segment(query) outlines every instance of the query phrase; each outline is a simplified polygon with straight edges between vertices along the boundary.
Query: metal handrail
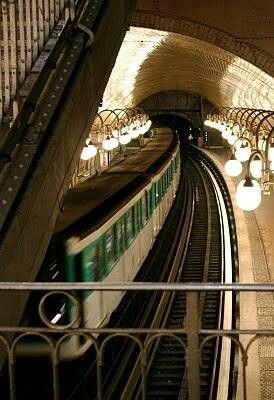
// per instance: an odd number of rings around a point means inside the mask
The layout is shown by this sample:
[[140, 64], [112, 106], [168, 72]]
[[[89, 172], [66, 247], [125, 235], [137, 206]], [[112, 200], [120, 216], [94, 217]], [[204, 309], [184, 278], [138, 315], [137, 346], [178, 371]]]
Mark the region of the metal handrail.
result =
[[[242, 368], [242, 374], [239, 378], [243, 388], [243, 400], [248, 400], [249, 391], [248, 382], [248, 373], [250, 349], [255, 342], [266, 337], [274, 337], [274, 329], [201, 329], [200, 324], [199, 301], [199, 291], [209, 290], [269, 291], [274, 291], [274, 284], [243, 284], [173, 283], [146, 283], [140, 282], [128, 284], [117, 283], [113, 284], [84, 284], [80, 283], [72, 284], [60, 283], [56, 284], [19, 282], [0, 283], [0, 290], [45, 290], [61, 288], [71, 290], [97, 289], [106, 290], [183, 290], [187, 292], [187, 309], [185, 323], [181, 328], [168, 329], [164, 328], [90, 328], [64, 325], [54, 326], [47, 323], [45, 327], [20, 327], [0, 326], [0, 342], [7, 356], [10, 399], [16, 400], [15, 366], [17, 357], [16, 348], [19, 342], [30, 336], [35, 336], [40, 338], [48, 344], [48, 354], [52, 367], [53, 395], [52, 399], [60, 400], [59, 368], [60, 364], [60, 348], [63, 342], [70, 337], [83, 337], [94, 345], [96, 364], [96, 388], [98, 400], [103, 400], [103, 394], [102, 370], [104, 362], [105, 345], [113, 339], [120, 337], [126, 337], [138, 345], [141, 357], [140, 379], [142, 387], [142, 400], [147, 400], [146, 390], [147, 364], [150, 342], [166, 337], [172, 338], [180, 343], [185, 353], [185, 360], [187, 367], [188, 394], [190, 400], [200, 400], [200, 360], [205, 343], [218, 337], [222, 337], [233, 342], [239, 351]], [[244, 342], [239, 335], [249, 335]], [[99, 339], [98, 334], [103, 334], [103, 338]], [[182, 334], [187, 335], [182, 339]], [[149, 335], [146, 340], [145, 334]]]
[[230, 284], [222, 283], [168, 283], [142, 282], [137, 282], [125, 283], [121, 282], [117, 283], [104, 283], [96, 282], [90, 283], [76, 282], [72, 283], [62, 282], [55, 283], [37, 282], [0, 282], [0, 291], [28, 291], [73, 290], [79, 291], [83, 290], [116, 291], [148, 291], [152, 290], [165, 291], [185, 291], [189, 292], [196, 291], [235, 291], [252, 292], [263, 291], [267, 292], [274, 291], [274, 283], [263, 284], [241, 283], [234, 283]]

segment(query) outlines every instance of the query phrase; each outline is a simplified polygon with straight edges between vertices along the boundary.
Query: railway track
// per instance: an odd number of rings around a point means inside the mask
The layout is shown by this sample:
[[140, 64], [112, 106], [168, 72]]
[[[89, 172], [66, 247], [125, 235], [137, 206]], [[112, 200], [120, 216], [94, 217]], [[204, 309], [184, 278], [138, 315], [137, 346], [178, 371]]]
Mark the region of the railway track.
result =
[[[221, 282], [223, 278], [222, 261], [221, 263], [223, 245], [222, 241], [218, 200], [206, 167], [209, 163], [198, 155], [196, 162], [189, 158], [183, 166], [185, 172], [173, 207], [155, 247], [136, 277], [137, 281]], [[171, 294], [132, 292], [125, 296], [109, 322], [108, 327], [145, 327], [159, 327], [176, 328], [184, 326], [184, 320], [186, 312], [186, 299], [184, 293]], [[146, 398], [150, 400], [176, 399], [187, 400], [188, 396], [184, 351], [178, 342], [166, 337], [157, 341], [155, 346], [150, 350], [147, 372], [146, 391]], [[103, 378], [103, 400], [119, 400], [141, 399], [140, 372], [138, 361], [139, 349], [125, 338], [117, 338], [108, 346], [104, 355]], [[62, 365], [60, 372], [60, 388], [61, 400], [96, 399], [96, 365], [94, 352], [91, 348], [82, 359]], [[201, 399], [215, 399], [218, 370], [220, 342], [216, 340], [207, 343], [203, 349], [201, 369]], [[206, 328], [218, 328], [222, 320], [222, 299], [216, 291], [200, 295], [201, 327]], [[50, 398], [48, 389], [40, 395], [41, 400]], [[36, 385], [41, 385], [41, 379], [37, 379]], [[172, 268], [170, 267], [174, 258], [176, 261]], [[32, 399], [30, 389], [27, 398]], [[25, 399], [24, 395], [18, 399]]]
[[[192, 180], [195, 207], [191, 230], [186, 253], [182, 254], [181, 264], [179, 268], [180, 274], [176, 278], [182, 282], [221, 282], [224, 275], [222, 257], [223, 247], [220, 222], [220, 208], [214, 187], [207, 171], [207, 162], [200, 164], [201, 159], [195, 162], [188, 159], [187, 168]], [[188, 399], [188, 392], [185, 365], [185, 356], [183, 348], [175, 339], [166, 337], [157, 341], [155, 346], [150, 350], [150, 359], [148, 363], [146, 386], [146, 398], [150, 400], [179, 399]], [[216, 339], [209, 342], [203, 348], [200, 376], [201, 388], [201, 399], [207, 400], [216, 398], [218, 376], [220, 341]], [[207, 329], [219, 329], [222, 321], [222, 296], [215, 292], [201, 294], [200, 299], [201, 327]], [[186, 299], [184, 293], [176, 293], [166, 310], [162, 311], [165, 316], [161, 323], [161, 327], [170, 328], [179, 328], [184, 326], [184, 320], [186, 312]], [[121, 380], [127, 383], [125, 390], [121, 390], [121, 385], [109, 388], [105, 391], [106, 397], [103, 399], [141, 399], [140, 376], [132, 378], [128, 375]], [[134, 366], [126, 367], [127, 370], [133, 370], [132, 376], [136, 375], [133, 371], [139, 368], [139, 359]]]

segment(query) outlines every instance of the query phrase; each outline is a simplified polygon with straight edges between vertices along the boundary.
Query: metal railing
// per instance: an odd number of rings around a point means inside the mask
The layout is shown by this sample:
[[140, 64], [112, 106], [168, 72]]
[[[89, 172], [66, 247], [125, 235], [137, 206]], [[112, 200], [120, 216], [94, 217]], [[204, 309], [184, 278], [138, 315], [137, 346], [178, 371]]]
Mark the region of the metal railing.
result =
[[[44, 325], [31, 327], [15, 326], [0, 326], [0, 341], [7, 354], [10, 400], [16, 400], [15, 366], [16, 362], [16, 348], [20, 340], [30, 335], [37, 336], [46, 342], [50, 349], [50, 355], [52, 370], [53, 396], [54, 400], [60, 399], [59, 379], [60, 349], [63, 342], [68, 338], [74, 336], [79, 336], [93, 344], [96, 353], [97, 365], [97, 377], [96, 387], [98, 400], [102, 399], [102, 368], [104, 360], [104, 353], [107, 343], [114, 338], [125, 337], [133, 341], [140, 348], [141, 364], [141, 370], [142, 399], [146, 399], [147, 355], [152, 343], [159, 338], [170, 337], [179, 342], [185, 352], [189, 396], [190, 400], [200, 399], [200, 357], [205, 344], [211, 340], [218, 337], [226, 338], [233, 342], [239, 353], [242, 366], [242, 382], [243, 400], [248, 400], [247, 371], [249, 359], [249, 353], [252, 346], [258, 339], [266, 337], [274, 337], [274, 329], [258, 329], [254, 328], [242, 329], [202, 329], [200, 321], [199, 298], [201, 292], [218, 291], [225, 292], [230, 291], [234, 293], [255, 292], [274, 292], [274, 284], [214, 284], [208, 283], [204, 284], [158, 283], [114, 283], [110, 284], [98, 283], [10, 283], [0, 283], [0, 293], [11, 292], [46, 292], [42, 297], [37, 311]], [[175, 292], [182, 291], [186, 292], [187, 304], [185, 322], [180, 329], [151, 328], [147, 329], [139, 328], [92, 328], [80, 327], [80, 301], [77, 293], [85, 290], [114, 291], [154, 291]], [[75, 305], [74, 319], [64, 325], [56, 325], [52, 323], [45, 313], [44, 303], [49, 297], [57, 294], [65, 296]], [[99, 334], [104, 334], [103, 340], [99, 339]]]
[[74, 17], [75, 0], [2, 0], [0, 6], [0, 123], [5, 115], [9, 115], [12, 122], [17, 115], [20, 104], [18, 102], [18, 90], [25, 80], [54, 29], [60, 20], [67, 20]]

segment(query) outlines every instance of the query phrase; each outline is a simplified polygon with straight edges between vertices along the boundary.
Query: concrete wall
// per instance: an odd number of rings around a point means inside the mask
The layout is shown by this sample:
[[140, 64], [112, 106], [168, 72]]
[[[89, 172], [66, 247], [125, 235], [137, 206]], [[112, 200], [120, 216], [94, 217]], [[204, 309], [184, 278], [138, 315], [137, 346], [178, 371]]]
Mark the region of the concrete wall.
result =
[[[60, 212], [60, 204], [67, 189], [93, 118], [102, 95], [128, 25], [135, 2], [130, 0], [118, 0], [105, 2], [106, 6], [97, 28], [93, 48], [85, 51], [63, 99], [51, 130], [47, 132], [49, 139], [42, 151], [38, 162], [25, 189], [25, 191], [0, 248], [0, 280], [5, 281], [22, 281], [34, 279], [41, 264], [55, 226], [55, 222]], [[2, 324], [12, 324], [17, 323], [26, 299], [25, 295], [14, 295], [1, 295], [0, 320]]]

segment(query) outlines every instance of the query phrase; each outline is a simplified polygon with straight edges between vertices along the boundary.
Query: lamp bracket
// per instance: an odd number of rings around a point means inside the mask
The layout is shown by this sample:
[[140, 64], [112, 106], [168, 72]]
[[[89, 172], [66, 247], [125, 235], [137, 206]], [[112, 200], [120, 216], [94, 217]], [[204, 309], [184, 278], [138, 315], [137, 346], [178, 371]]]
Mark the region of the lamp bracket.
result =
[[91, 46], [94, 41], [94, 33], [86, 26], [80, 23], [78, 23], [77, 26], [80, 30], [87, 34], [89, 38], [86, 44], [86, 48], [91, 47]]

